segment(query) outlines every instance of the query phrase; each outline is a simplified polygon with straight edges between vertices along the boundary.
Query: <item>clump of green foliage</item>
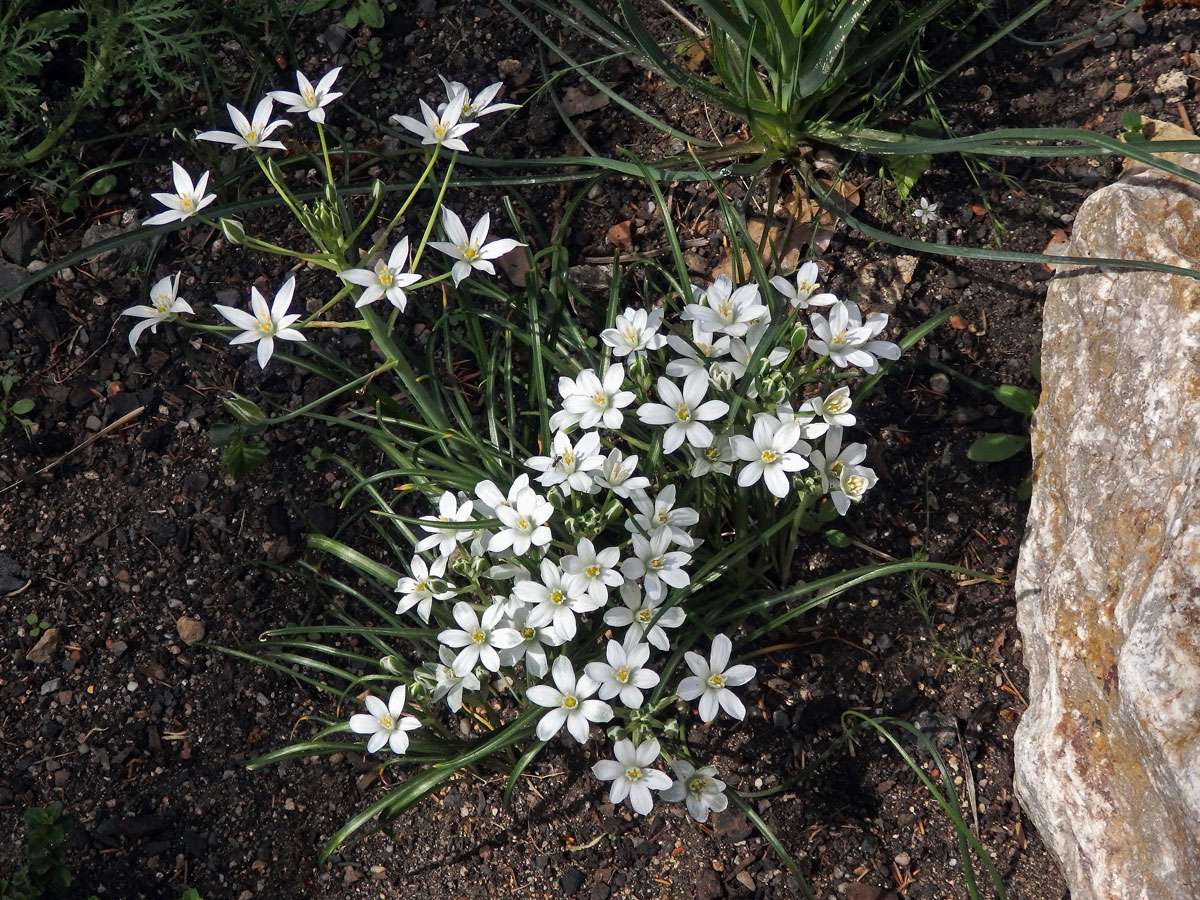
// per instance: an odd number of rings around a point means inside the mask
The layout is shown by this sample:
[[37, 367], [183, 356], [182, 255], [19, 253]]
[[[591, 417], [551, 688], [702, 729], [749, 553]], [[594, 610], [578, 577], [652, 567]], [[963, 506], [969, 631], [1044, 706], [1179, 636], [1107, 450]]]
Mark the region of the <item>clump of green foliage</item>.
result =
[[62, 803], [56, 802], [44, 807], [32, 808], [26, 811], [24, 816], [28, 840], [26, 865], [17, 870], [10, 880], [0, 880], [0, 900], [39, 900], [63, 896], [72, 883], [72, 876], [66, 864], [66, 833], [72, 821], [63, 814]]

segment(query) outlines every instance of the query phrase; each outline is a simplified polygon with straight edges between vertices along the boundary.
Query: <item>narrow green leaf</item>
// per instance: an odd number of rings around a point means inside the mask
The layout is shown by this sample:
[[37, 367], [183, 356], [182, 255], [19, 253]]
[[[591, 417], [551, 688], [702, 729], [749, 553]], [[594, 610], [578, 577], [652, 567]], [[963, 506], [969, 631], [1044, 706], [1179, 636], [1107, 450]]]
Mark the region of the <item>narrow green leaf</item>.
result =
[[993, 394], [997, 400], [1009, 408], [1025, 416], [1031, 416], [1036, 409], [1039, 401], [1038, 395], [1026, 389], [1013, 385], [1005, 384], [999, 386], [993, 390]]

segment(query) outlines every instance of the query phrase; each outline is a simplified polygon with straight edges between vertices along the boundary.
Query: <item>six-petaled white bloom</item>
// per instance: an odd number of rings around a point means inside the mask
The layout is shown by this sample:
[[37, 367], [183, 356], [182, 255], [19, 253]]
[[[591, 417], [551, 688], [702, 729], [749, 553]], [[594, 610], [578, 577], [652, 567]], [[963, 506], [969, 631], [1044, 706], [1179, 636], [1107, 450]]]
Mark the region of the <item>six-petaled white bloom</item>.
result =
[[414, 556], [410, 564], [412, 576], [399, 578], [395, 591], [404, 595], [399, 602], [395, 612], [400, 615], [416, 607], [418, 617], [428, 624], [433, 599], [444, 600], [454, 595], [454, 586], [445, 580], [444, 576], [448, 557], [440, 556], [430, 567], [420, 555]]
[[[468, 88], [460, 82], [448, 80], [439, 74], [450, 102], [458, 93], [466, 96], [461, 110], [460, 121], [470, 122], [482, 116], [505, 110], [519, 108], [519, 104], [507, 102], [494, 102], [497, 95], [503, 86], [502, 82], [495, 82], [482, 89], [472, 97], [469, 93]], [[438, 110], [440, 115], [449, 105], [448, 103], [439, 104]]]
[[623, 421], [622, 408], [631, 404], [637, 398], [633, 392], [621, 390], [625, 374], [624, 365], [614, 363], [605, 373], [602, 380], [593, 369], [586, 369], [576, 377], [574, 391], [564, 398], [563, 410], [576, 418], [582, 430], [601, 426], [608, 429], [619, 429]]
[[666, 337], [657, 333], [661, 324], [663, 312], [661, 306], [650, 310], [629, 308], [625, 309], [624, 313], [617, 316], [613, 328], [605, 329], [601, 334], [601, 338], [604, 343], [613, 348], [613, 355], [619, 357], [631, 354], [638, 356], [645, 352], [660, 349], [666, 342]]
[[[747, 487], [762, 479], [771, 493], [778, 498], [786, 497], [791, 485], [789, 473], [799, 471], [808, 465], [807, 461], [801, 454], [791, 451], [798, 445], [800, 427], [793, 423], [781, 423], [775, 416], [761, 415], [755, 418], [752, 439], [738, 434], [730, 438], [733, 451], [739, 459], [747, 463], [738, 474], [738, 486]], [[800, 443], [804, 453], [810, 449], [807, 444]]]
[[795, 274], [795, 285], [783, 276], [774, 276], [770, 282], [789, 302], [792, 307], [798, 309], [806, 309], [811, 306], [830, 306], [838, 299], [831, 293], [819, 292], [817, 262], [810, 260], [804, 263]]
[[727, 475], [731, 473], [732, 469], [731, 463], [736, 459], [731, 446], [729, 437], [717, 436], [713, 443], [709, 447], [701, 449], [691, 447], [687, 448], [692, 457], [692, 466], [689, 474], [693, 479], [711, 473]]
[[640, 641], [643, 635], [650, 644], [663, 651], [670, 650], [670, 641], [663, 628], [676, 628], [684, 622], [686, 615], [680, 607], [673, 607], [663, 610], [659, 609], [663, 598], [653, 599], [645, 595], [637, 582], [625, 581], [620, 591], [625, 607], [613, 607], [605, 612], [604, 623], [614, 627], [628, 627], [625, 640]]
[[641, 579], [648, 599], [659, 600], [665, 596], [667, 587], [681, 588], [690, 583], [690, 576], [683, 568], [691, 559], [691, 555], [680, 551], [668, 551], [671, 538], [669, 532], [661, 532], [652, 539], [636, 533], [632, 537], [634, 557], [623, 561], [621, 569], [625, 578], [632, 581]]
[[811, 315], [812, 328], [814, 336], [809, 342], [809, 347], [815, 352], [827, 356], [839, 367], [857, 366], [868, 374], [873, 374], [879, 367], [878, 358], [894, 360], [899, 358], [901, 351], [896, 343], [873, 340], [887, 325], [888, 315], [881, 313], [871, 315], [864, 325], [861, 318], [861, 312], [856, 304], [839, 301], [831, 306], [829, 319], [815, 313]]
[[548, 741], [566, 724], [569, 732], [581, 744], [586, 743], [591, 722], [604, 723], [612, 720], [613, 712], [611, 706], [603, 701], [589, 698], [598, 690], [599, 685], [584, 673], [576, 680], [572, 663], [566, 655], [560, 655], [553, 662], [551, 672], [554, 686], [541, 684], [530, 687], [525, 694], [533, 704], [550, 708], [539, 721], [536, 731], [539, 740]]
[[135, 350], [137, 342], [143, 332], [147, 329], [156, 334], [158, 324], [171, 321], [182, 313], [194, 314], [192, 307], [183, 299], [177, 296], [181, 272], [172, 277], [168, 275], [155, 283], [150, 292], [151, 305], [139, 305], [127, 308], [121, 314], [145, 319], [135, 324], [129, 335], [130, 348]]
[[382, 260], [377, 261], [373, 269], [358, 268], [346, 270], [338, 273], [339, 277], [346, 281], [365, 288], [354, 306], [359, 307], [371, 303], [384, 296], [398, 309], [404, 311], [407, 299], [404, 289], [421, 280], [421, 275], [404, 271], [409, 251], [409, 237], [403, 236], [393, 249], [386, 263]]
[[721, 418], [729, 409], [728, 404], [720, 400], [703, 400], [709, 385], [708, 375], [698, 370], [687, 377], [682, 390], [666, 377], [659, 377], [657, 383], [658, 396], [663, 403], [644, 403], [637, 410], [639, 419], [646, 424], [669, 426], [663, 436], [662, 448], [665, 453], [673, 452], [686, 441], [696, 448], [709, 447], [713, 441], [713, 433], [703, 422]]
[[599, 433], [589, 432], [581, 437], [577, 444], [573, 444], [569, 436], [561, 431], [555, 435], [551, 447], [553, 456], [535, 456], [526, 460], [526, 466], [541, 473], [535, 480], [544, 487], [558, 486], [566, 496], [575, 491], [586, 493], [596, 492], [593, 486], [593, 472], [602, 468], [605, 459], [599, 454], [600, 446]]
[[724, 782], [716, 778], [717, 771], [714, 766], [695, 767], [685, 759], [675, 759], [671, 763], [676, 779], [672, 786], [661, 795], [664, 800], [673, 801], [685, 800], [689, 814], [698, 822], [703, 823], [708, 820], [710, 810], [720, 812], [727, 808], [728, 799], [723, 792], [726, 786]]
[[663, 791], [671, 787], [671, 779], [666, 773], [648, 767], [659, 757], [660, 749], [658, 741], [653, 739], [647, 740], [635, 747], [631, 740], [623, 739], [614, 744], [614, 760], [601, 760], [594, 765], [592, 770], [595, 777], [600, 780], [611, 781], [609, 799], [611, 803], [617, 804], [627, 799], [632, 809], [642, 815], [648, 815], [653, 809], [653, 798], [651, 791]]
[[507, 624], [521, 636], [521, 642], [513, 647], [502, 649], [500, 655], [502, 665], [511, 666], [524, 659], [527, 673], [536, 678], [543, 678], [549, 670], [545, 647], [556, 647], [564, 642], [551, 627], [529, 625], [528, 609], [520, 608], [512, 613]]
[[638, 709], [643, 701], [642, 690], [651, 688], [659, 683], [659, 675], [644, 667], [650, 655], [650, 646], [646, 643], [632, 642], [627, 639], [625, 644], [610, 639], [606, 648], [607, 662], [590, 662], [585, 667], [586, 674], [600, 685], [598, 698], [608, 700], [619, 696], [622, 704], [629, 709]]
[[403, 714], [406, 692], [405, 686], [399, 685], [392, 691], [387, 703], [375, 696], [368, 694], [364, 701], [368, 712], [353, 715], [348, 724], [354, 733], [371, 735], [367, 745], [367, 751], [373, 753], [387, 744], [395, 754], [405, 754], [410, 740], [406, 732], [422, 727], [420, 721], [414, 716]]
[[[471, 539], [474, 529], [461, 529], [421, 525], [422, 529], [430, 534], [416, 543], [414, 549], [419, 553], [437, 546], [440, 556], [447, 557], [451, 555], [459, 544]], [[438, 507], [438, 516], [428, 515], [421, 517], [422, 521], [449, 523], [465, 523], [471, 521], [474, 502], [457, 497], [454, 493], [447, 491], [440, 496]]]
[[619, 450], [613, 449], [604, 460], [601, 471], [593, 476], [595, 483], [610, 490], [619, 497], [628, 498], [649, 486], [649, 479], [644, 476], [633, 475], [639, 458], [636, 454], [624, 458]]
[[288, 314], [295, 287], [295, 277], [289, 277], [276, 294], [269, 307], [257, 288], [251, 287], [251, 301], [252, 313], [214, 303], [214, 307], [223, 317], [244, 332], [231, 339], [230, 344], [234, 345], [258, 341], [257, 358], [261, 368], [265, 368], [273, 353], [275, 338], [292, 341], [307, 341], [303, 334], [290, 326], [303, 316], [299, 314]]
[[689, 507], [675, 508], [676, 496], [676, 488], [674, 484], [666, 486], [653, 501], [645, 495], [633, 498], [639, 512], [626, 519], [625, 526], [630, 533], [643, 533], [652, 539], [663, 532], [669, 533], [670, 541], [687, 550], [693, 550], [697, 544], [684, 529], [698, 523], [700, 519], [698, 511]]
[[155, 192], [150, 195], [168, 209], [146, 219], [142, 224], [149, 226], [167, 224], [177, 221], [183, 221], [197, 213], [216, 199], [216, 194], [205, 195], [209, 175], [208, 171], [203, 172], [194, 185], [186, 170], [178, 162], [172, 162], [173, 181], [176, 193]]
[[527, 552], [531, 546], [544, 546], [550, 542], [552, 535], [549, 527], [545, 524], [554, 512], [554, 506], [530, 488], [526, 488], [517, 494], [511, 506], [496, 509], [496, 515], [505, 526], [489, 539], [488, 552], [497, 553], [512, 548], [513, 553], [519, 556]]
[[470, 672], [478, 662], [488, 671], [497, 672], [500, 667], [499, 650], [514, 647], [522, 642], [522, 637], [514, 628], [502, 627], [503, 609], [496, 605], [491, 606], [479, 617], [469, 602], [459, 601], [453, 608], [453, 616], [460, 629], [446, 629], [439, 633], [438, 641], [447, 646], [460, 649], [453, 662], [454, 671], [459, 674]]
[[280, 90], [269, 92], [267, 96], [282, 104], [290, 104], [286, 112], [305, 112], [311, 121], [321, 124], [325, 123], [325, 112], [323, 107], [342, 96], [341, 92], [330, 91], [341, 70], [340, 66], [332, 69], [323, 76], [314, 87], [302, 72], [296, 71], [299, 93]]
[[455, 259], [451, 272], [453, 282], [456, 286], [475, 269], [495, 275], [495, 270], [490, 260], [500, 257], [523, 244], [513, 239], [498, 239], [485, 243], [490, 226], [490, 213], [484, 213], [468, 235], [460, 217], [446, 206], [442, 211], [442, 226], [450, 241], [430, 241], [429, 246]]
[[745, 707], [729, 688], [742, 685], [750, 681], [755, 675], [755, 667], [744, 664], [728, 667], [732, 644], [727, 636], [720, 634], [714, 638], [709, 661], [692, 651], [685, 652], [685, 660], [694, 674], [682, 680], [675, 691], [680, 698], [687, 701], [699, 698], [699, 712], [703, 722], [712, 722], [721, 707], [734, 719], [744, 719]]
[[277, 128], [292, 124], [286, 120], [270, 121], [273, 104], [271, 96], [266, 96], [257, 104], [252, 120], [248, 120], [244, 114], [231, 104], [227, 104], [227, 111], [238, 133], [212, 130], [199, 133], [196, 137], [200, 140], [231, 144], [236, 149], [287, 149], [280, 141], [267, 139]]
[[513, 586], [513, 594], [532, 607], [527, 616], [527, 623], [536, 627], [550, 625], [562, 640], [568, 641], [574, 638], [577, 632], [576, 614], [590, 612], [602, 606], [607, 597], [597, 600], [589, 593], [587, 584], [576, 576], [564, 573], [562, 569], [549, 560], [542, 560], [540, 567], [540, 581], [530, 580], [519, 582]]
[[[800, 407], [799, 412], [806, 412], [820, 416], [828, 426], [821, 433], [825, 433], [829, 426], [846, 427], [853, 426], [856, 422], [856, 417], [851, 413], [852, 403], [848, 386], [843, 386], [838, 388], [825, 397], [815, 396], [805, 401]], [[815, 436], [806, 433], [805, 437]]]
[[469, 149], [461, 137], [477, 127], [479, 123], [460, 121], [464, 107], [468, 99], [467, 93], [463, 92], [452, 96], [449, 103], [439, 113], [435, 113], [423, 99], [419, 101], [423, 123], [409, 116], [393, 115], [391, 121], [420, 136], [424, 145], [440, 145], [452, 150], [469, 153]]
[[601, 606], [607, 603], [609, 587], [618, 587], [624, 582], [624, 578], [617, 568], [621, 550], [616, 546], [597, 551], [589, 538], [581, 538], [578, 543], [576, 554], [562, 557], [561, 564], [564, 571], [574, 576], [587, 591], [592, 599]]
[[461, 673], [456, 672], [453, 666], [455, 655], [449, 647], [443, 645], [439, 647], [439, 663], [434, 666], [435, 685], [432, 692], [432, 698], [435, 702], [444, 698], [451, 711], [456, 712], [461, 711], [463, 690], [476, 691], [481, 687], [479, 679], [472, 671]]
[[930, 203], [927, 198], [921, 196], [916, 207], [912, 212], [913, 217], [919, 221], [922, 225], [928, 225], [938, 221], [939, 217], [936, 211], [938, 207], [938, 203]]
[[757, 284], [751, 283], [735, 288], [730, 277], [721, 274], [706, 291], [692, 286], [694, 298], [700, 302], [686, 305], [681, 317], [685, 320], [695, 321], [706, 332], [720, 332], [731, 337], [740, 337], [745, 335], [751, 323], [768, 314], [767, 307], [762, 304]]
[[679, 358], [668, 362], [665, 369], [666, 375], [673, 377], [686, 377], [696, 371], [701, 370], [708, 372], [709, 363], [728, 354], [730, 347], [730, 339], [727, 335], [715, 340], [713, 334], [702, 327], [699, 322], [693, 322], [691, 343], [676, 335], [667, 336], [667, 345], [678, 354]]

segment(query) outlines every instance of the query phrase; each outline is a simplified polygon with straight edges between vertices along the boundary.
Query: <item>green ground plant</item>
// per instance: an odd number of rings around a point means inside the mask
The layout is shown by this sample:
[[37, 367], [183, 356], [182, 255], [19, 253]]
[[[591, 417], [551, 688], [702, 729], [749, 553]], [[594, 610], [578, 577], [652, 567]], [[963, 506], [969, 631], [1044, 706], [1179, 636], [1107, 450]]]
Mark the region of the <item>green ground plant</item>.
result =
[[71, 826], [71, 819], [64, 815], [62, 802], [55, 802], [47, 806], [28, 809], [24, 815], [27, 843], [27, 862], [8, 879], [0, 879], [0, 900], [47, 900], [64, 896], [72, 884], [72, 875], [67, 864], [66, 835]]

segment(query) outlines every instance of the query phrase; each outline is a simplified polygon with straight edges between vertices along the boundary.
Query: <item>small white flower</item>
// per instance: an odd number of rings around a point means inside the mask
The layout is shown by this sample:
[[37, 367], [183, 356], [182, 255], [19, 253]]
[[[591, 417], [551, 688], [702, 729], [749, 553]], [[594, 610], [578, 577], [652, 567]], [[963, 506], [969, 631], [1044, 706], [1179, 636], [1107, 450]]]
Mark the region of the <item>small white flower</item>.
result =
[[289, 277], [276, 294], [270, 308], [256, 287], [251, 287], [251, 298], [252, 314], [238, 309], [218, 304], [213, 305], [220, 314], [243, 332], [231, 339], [230, 344], [234, 345], [251, 342], [258, 342], [257, 357], [260, 367], [264, 369], [273, 353], [275, 338], [292, 341], [307, 341], [299, 330], [289, 327], [301, 318], [301, 314], [288, 314], [295, 287], [295, 277]]
[[691, 555], [680, 551], [667, 551], [670, 544], [670, 534], [664, 531], [651, 540], [637, 533], [632, 536], [634, 557], [622, 562], [622, 573], [626, 579], [634, 581], [642, 579], [646, 596], [652, 600], [660, 600], [665, 596], [667, 587], [681, 588], [690, 583], [690, 577], [683, 567], [691, 561]]
[[335, 67], [325, 74], [314, 87], [302, 72], [296, 71], [299, 94], [281, 90], [269, 92], [267, 96], [282, 104], [291, 104], [286, 112], [305, 112], [311, 121], [321, 124], [325, 123], [325, 112], [323, 107], [342, 96], [342, 92], [331, 92], [330, 89], [341, 71], [341, 67]]
[[177, 221], [183, 221], [197, 213], [217, 199], [215, 194], [205, 195], [209, 175], [208, 171], [203, 172], [194, 185], [187, 171], [178, 162], [172, 162], [173, 179], [175, 193], [156, 192], [150, 195], [168, 209], [148, 218], [141, 224], [149, 226], [167, 224]]
[[472, 671], [461, 673], [456, 672], [453, 666], [455, 654], [445, 645], [439, 647], [439, 663], [434, 667], [435, 686], [432, 692], [432, 698], [435, 702], [444, 698], [451, 711], [456, 712], [461, 710], [464, 690], [477, 691], [481, 686], [479, 679]]
[[728, 800], [724, 793], [725, 783], [716, 778], [717, 772], [715, 766], [706, 766], [696, 769], [688, 760], [676, 759], [670, 763], [677, 779], [668, 790], [661, 795], [664, 800], [673, 801], [686, 800], [686, 805], [690, 815], [698, 822], [703, 823], [708, 820], [710, 810], [720, 812], [727, 808]]
[[455, 259], [451, 272], [455, 287], [475, 269], [495, 275], [495, 269], [490, 261], [504, 255], [513, 249], [524, 245], [513, 239], [500, 239], [485, 243], [490, 226], [490, 213], [485, 213], [475, 225], [469, 236], [459, 216], [447, 207], [442, 209], [442, 226], [450, 241], [430, 241], [429, 246]]
[[601, 472], [594, 476], [594, 482], [602, 487], [607, 488], [619, 497], [629, 498], [650, 485], [648, 477], [633, 475], [638, 459], [637, 455], [623, 456], [619, 450], [613, 449], [604, 460]]
[[693, 550], [697, 544], [684, 529], [699, 522], [699, 513], [694, 509], [687, 507], [675, 508], [676, 494], [676, 485], [667, 485], [653, 501], [647, 496], [635, 497], [634, 501], [639, 512], [626, 519], [625, 528], [632, 534], [644, 533], [652, 539], [664, 532], [668, 534], [670, 542], [677, 544], [685, 550]]
[[[437, 546], [440, 557], [449, 557], [459, 544], [471, 539], [474, 530], [421, 525], [422, 529], [430, 534], [415, 545], [415, 551], [422, 552]], [[445, 491], [440, 498], [438, 506], [438, 515], [421, 516], [422, 521], [446, 523], [466, 523], [472, 521], [473, 502], [458, 497], [450, 491]]]
[[566, 724], [569, 732], [580, 744], [587, 743], [590, 722], [605, 723], [613, 718], [612, 706], [602, 701], [588, 698], [598, 690], [599, 685], [584, 673], [576, 680], [572, 663], [564, 654], [554, 660], [551, 670], [554, 687], [542, 684], [531, 686], [526, 693], [527, 700], [537, 705], [550, 708], [542, 717], [537, 726], [536, 733], [539, 740], [548, 741]]
[[565, 641], [573, 639], [578, 631], [575, 615], [593, 611], [603, 605], [604, 600], [597, 601], [589, 592], [587, 584], [575, 576], [564, 572], [550, 560], [542, 560], [540, 567], [540, 581], [529, 580], [514, 584], [513, 594], [524, 602], [534, 607], [529, 611], [526, 622], [536, 627], [550, 625], [558, 637]]
[[528, 609], [522, 608], [512, 613], [506, 625], [521, 635], [521, 642], [513, 647], [500, 650], [501, 665], [512, 666], [524, 659], [528, 674], [536, 678], [543, 678], [549, 670], [545, 647], [556, 647], [564, 642], [550, 627], [530, 625], [528, 621]]
[[673, 452], [686, 441], [695, 447], [704, 448], [711, 445], [714, 437], [712, 431], [702, 423], [720, 418], [729, 411], [728, 403], [718, 400], [703, 401], [709, 385], [708, 376], [702, 372], [693, 372], [685, 381], [682, 391], [666, 377], [659, 377], [657, 383], [658, 396], [664, 403], [644, 403], [637, 409], [639, 419], [646, 424], [669, 426], [663, 437], [662, 448], [665, 453]]
[[846, 467], [859, 466], [866, 458], [867, 448], [865, 444], [857, 442], [841, 447], [842, 429], [839, 427], [831, 427], [827, 433], [823, 452], [816, 450], [811, 452], [810, 459], [815, 469], [821, 478], [822, 490], [827, 493], [839, 491], [842, 472]]
[[[733, 451], [739, 459], [748, 463], [738, 474], [738, 484], [742, 487], [753, 485], [761, 478], [774, 496], [780, 498], [786, 497], [791, 485], [789, 473], [801, 470], [808, 465], [807, 459], [792, 450], [798, 445], [800, 431], [799, 426], [792, 423], [782, 424], [774, 416], [762, 415], [755, 418], [753, 429], [753, 438], [737, 435], [730, 438]], [[808, 452], [810, 448], [804, 442], [799, 442], [803, 452]]]
[[768, 315], [767, 307], [762, 304], [757, 284], [750, 283], [734, 289], [731, 279], [725, 275], [720, 275], [706, 291], [692, 286], [694, 298], [699, 302], [686, 305], [680, 318], [697, 322], [706, 332], [721, 332], [732, 337], [740, 337], [745, 335], [751, 323]]
[[840, 474], [837, 489], [831, 492], [830, 496], [839, 514], [844, 515], [852, 503], [861, 502], [866, 491], [873, 487], [877, 481], [877, 476], [871, 468], [863, 466], [851, 465], [843, 468]]
[[550, 542], [552, 535], [549, 527], [545, 524], [555, 511], [553, 506], [529, 487], [518, 493], [511, 506], [496, 509], [496, 516], [505, 526], [490, 539], [487, 549], [493, 553], [501, 552], [511, 547], [514, 554], [521, 555], [527, 552], [531, 546], [545, 546]]
[[365, 288], [355, 304], [356, 308], [369, 304], [384, 296], [398, 309], [404, 311], [407, 299], [404, 289], [421, 280], [421, 275], [404, 271], [409, 251], [409, 239], [404, 235], [393, 249], [386, 263], [381, 260], [377, 261], [373, 269], [358, 268], [346, 270], [338, 273], [339, 277], [346, 281]]
[[631, 642], [627, 639], [625, 646], [614, 640], [609, 641], [606, 648], [607, 662], [590, 662], [585, 667], [586, 674], [600, 685], [598, 698], [608, 700], [619, 696], [622, 704], [629, 709], [639, 709], [643, 701], [642, 690], [651, 688], [658, 684], [660, 679], [658, 674], [644, 667], [649, 658], [650, 646], [646, 643]]
[[657, 307], [651, 310], [628, 308], [622, 314], [617, 316], [613, 327], [604, 330], [601, 334], [602, 341], [613, 348], [613, 355], [619, 357], [631, 354], [641, 355], [645, 352], [660, 349], [666, 342], [666, 337], [657, 333], [662, 321], [662, 307]]
[[197, 139], [230, 144], [236, 149], [287, 149], [280, 141], [267, 139], [277, 128], [291, 125], [287, 120], [269, 121], [272, 111], [273, 99], [268, 95], [258, 102], [251, 122], [243, 113], [231, 104], [226, 104], [228, 113], [238, 133], [212, 130], [197, 134]]
[[473, 670], [477, 662], [489, 671], [496, 672], [500, 666], [498, 650], [516, 647], [522, 640], [522, 636], [512, 628], [500, 626], [504, 611], [498, 606], [494, 605], [485, 610], [481, 619], [469, 603], [461, 600], [453, 607], [453, 616], [460, 629], [446, 629], [438, 634], [439, 642], [453, 648], [461, 648], [453, 662], [454, 671], [460, 675]]
[[912, 216], [916, 219], [923, 225], [928, 225], [936, 222], [940, 219], [936, 212], [938, 205], [937, 203], [930, 203], [927, 198], [921, 197], [912, 212]]
[[424, 145], [440, 145], [454, 151], [469, 152], [469, 148], [461, 139], [463, 135], [478, 127], [478, 122], [464, 122], [460, 121], [464, 107], [468, 98], [465, 92], [454, 94], [440, 114], [436, 114], [422, 98], [419, 102], [424, 122], [420, 122], [410, 116], [392, 115], [391, 121], [420, 136]]
[[592, 771], [597, 780], [612, 781], [609, 794], [610, 803], [617, 804], [627, 799], [631, 808], [640, 815], [647, 815], [653, 810], [653, 798], [651, 791], [663, 791], [671, 786], [671, 778], [660, 770], [648, 768], [660, 755], [659, 741], [652, 739], [644, 741], [636, 747], [629, 738], [615, 742], [613, 749], [615, 760], [601, 760], [594, 765]]
[[806, 309], [811, 306], [829, 306], [836, 302], [836, 297], [830, 293], [819, 292], [817, 262], [810, 260], [804, 263], [796, 273], [794, 285], [782, 276], [774, 276], [770, 282], [789, 302], [792, 307], [798, 309]]
[[535, 480], [544, 487], [559, 486], [563, 493], [568, 496], [573, 492], [592, 493], [599, 489], [593, 487], [593, 472], [602, 468], [605, 459], [599, 454], [600, 446], [599, 433], [589, 432], [581, 437], [578, 444], [573, 444], [569, 436], [560, 431], [555, 436], [552, 443], [553, 456], [537, 456], [527, 459], [525, 464], [528, 468], [541, 473]]
[[[464, 122], [469, 122], [482, 116], [509, 109], [517, 109], [521, 105], [508, 102], [492, 102], [503, 86], [502, 82], [495, 82], [482, 89], [472, 97], [464, 84], [456, 81], [449, 81], [439, 73], [440, 79], [445, 87], [448, 99], [452, 102], [458, 93], [466, 96], [459, 119]], [[440, 115], [450, 103], [442, 103], [437, 107]]]
[[141, 305], [130, 307], [122, 311], [120, 315], [127, 315], [144, 319], [134, 325], [129, 336], [130, 350], [135, 350], [138, 339], [147, 328], [156, 334], [158, 324], [174, 320], [181, 313], [195, 314], [193, 310], [184, 299], [177, 297], [179, 282], [182, 273], [176, 273], [175, 277], [168, 276], [161, 279], [151, 288], [150, 295], [151, 306]]
[[560, 562], [564, 571], [573, 576], [584, 586], [592, 600], [601, 606], [607, 603], [609, 587], [619, 587], [625, 580], [617, 568], [621, 551], [616, 547], [611, 547], [597, 552], [590, 538], [581, 538], [578, 543], [576, 554], [562, 557]]
[[690, 475], [693, 479], [711, 473], [727, 475], [732, 472], [731, 463], [736, 459], [731, 446], [729, 437], [717, 436], [712, 445], [703, 449], [699, 449], [689, 446], [688, 450], [693, 460]]
[[406, 752], [409, 742], [406, 732], [422, 727], [417, 717], [403, 714], [406, 692], [405, 686], [399, 685], [392, 691], [387, 703], [373, 695], [368, 694], [364, 701], [369, 713], [354, 714], [350, 719], [349, 726], [352, 731], [359, 734], [371, 734], [366, 751], [373, 753], [388, 744], [393, 752], [399, 755]]
[[620, 593], [625, 606], [611, 608], [604, 614], [604, 623], [614, 627], [628, 627], [626, 641], [640, 641], [643, 635], [650, 644], [664, 652], [670, 650], [670, 641], [663, 628], [677, 628], [685, 621], [686, 615], [680, 607], [673, 607], [660, 611], [661, 599], [653, 600], [646, 596], [636, 582], [628, 581], [622, 585]]
[[399, 615], [408, 611], [415, 606], [422, 621], [428, 623], [433, 599], [442, 600], [454, 596], [454, 586], [444, 579], [447, 557], [441, 555], [430, 567], [421, 556], [414, 556], [410, 564], [412, 577], [400, 577], [394, 592], [404, 594], [399, 602], [395, 612]]
[[809, 347], [813, 352], [827, 356], [839, 367], [857, 366], [868, 374], [873, 374], [879, 367], [878, 358], [897, 360], [902, 352], [896, 343], [872, 340], [886, 326], [888, 319], [886, 314], [878, 313], [870, 316], [865, 324], [861, 321], [861, 313], [857, 305], [840, 301], [831, 306], [829, 320], [817, 313], [810, 314], [814, 337], [809, 340]]
[[614, 364], [606, 371], [602, 381], [592, 369], [586, 369], [576, 377], [574, 391], [564, 399], [563, 410], [573, 416], [578, 416], [578, 424], [583, 430], [601, 426], [610, 429], [619, 429], [623, 421], [621, 409], [631, 404], [637, 398], [633, 392], [621, 390], [625, 374], [624, 365]]
[[673, 377], [686, 377], [695, 371], [702, 370], [708, 372], [709, 363], [728, 354], [730, 346], [730, 339], [727, 335], [714, 340], [714, 335], [702, 327], [699, 322], [692, 322], [692, 339], [690, 343], [677, 335], [672, 335], [667, 338], [667, 345], [678, 354], [679, 358], [668, 362], [665, 371], [666, 375]]
[[685, 652], [685, 660], [694, 674], [682, 680], [676, 691], [680, 699], [687, 701], [699, 698], [699, 712], [703, 722], [712, 722], [721, 707], [732, 717], [739, 720], [744, 718], [745, 706], [729, 688], [748, 683], [755, 676], [755, 667], [743, 664], [727, 667], [733, 644], [727, 636], [720, 634], [713, 639], [710, 660], [706, 660], [699, 654], [692, 651]]

